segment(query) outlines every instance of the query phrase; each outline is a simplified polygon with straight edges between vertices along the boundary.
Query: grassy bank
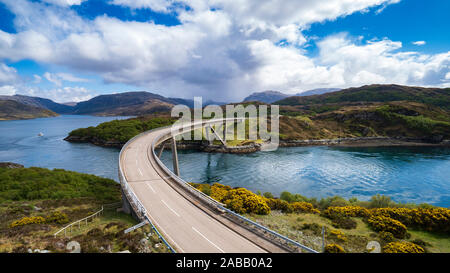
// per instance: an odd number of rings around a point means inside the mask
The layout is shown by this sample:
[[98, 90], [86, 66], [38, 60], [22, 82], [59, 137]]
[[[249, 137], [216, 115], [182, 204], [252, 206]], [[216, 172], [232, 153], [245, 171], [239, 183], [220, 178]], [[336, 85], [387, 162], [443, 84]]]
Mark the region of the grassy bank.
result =
[[115, 181], [95, 176], [62, 170], [51, 170], [39, 168], [0, 168], [0, 230], [0, 252], [34, 252], [39, 251], [62, 252], [68, 252], [67, 245], [71, 240], [80, 243], [81, 252], [115, 252], [127, 250], [131, 252], [167, 252], [165, 246], [161, 244], [156, 234], [147, 226], [126, 234], [122, 231], [138, 223], [132, 217], [117, 210], [117, 206], [106, 210], [100, 216], [73, 227], [72, 232], [67, 231], [67, 237], [62, 233], [54, 237], [54, 233], [70, 223], [88, 216], [99, 210], [105, 204], [121, 202], [120, 186]]
[[243, 188], [233, 188], [216, 183], [211, 185], [192, 183], [194, 187], [220, 202], [224, 203], [228, 208], [303, 244], [322, 252], [322, 228], [325, 232], [325, 241], [330, 249], [338, 249], [344, 252], [371, 252], [367, 249], [367, 245], [371, 240], [379, 243], [383, 252], [430, 252], [434, 253], [443, 252], [450, 253], [450, 209], [436, 207], [426, 204], [402, 204], [393, 202], [389, 197], [377, 195], [372, 197], [370, 201], [361, 201], [355, 198], [347, 199], [338, 196], [320, 199], [308, 198], [301, 195], [284, 192], [277, 199], [270, 193], [253, 193]]

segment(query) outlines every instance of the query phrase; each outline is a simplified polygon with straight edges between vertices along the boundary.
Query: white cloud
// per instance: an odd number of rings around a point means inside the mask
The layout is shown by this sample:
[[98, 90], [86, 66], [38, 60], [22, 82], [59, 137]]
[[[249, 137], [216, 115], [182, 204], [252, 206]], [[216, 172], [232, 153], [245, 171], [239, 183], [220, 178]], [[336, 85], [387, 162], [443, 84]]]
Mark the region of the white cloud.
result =
[[16, 69], [12, 67], [10, 67], [3, 63], [0, 63], [0, 86], [5, 85], [12, 84], [18, 81], [19, 79]]
[[75, 5], [79, 5], [83, 2], [88, 0], [42, 0], [47, 3], [56, 5], [64, 7]]
[[171, 6], [175, 1], [169, 0], [170, 1], [164, 0], [113, 0], [109, 2], [110, 4], [124, 6], [129, 7], [133, 9], [138, 9], [147, 8], [160, 12], [167, 12]]
[[416, 41], [414, 42], [411, 43], [418, 46], [422, 46], [426, 44], [426, 42], [424, 41]]
[[96, 92], [91, 90], [89, 90], [83, 87], [65, 87], [50, 89], [43, 89], [36, 87], [19, 86], [13, 87], [16, 94], [41, 97], [48, 98], [56, 102], [62, 103], [69, 102], [78, 102], [88, 100], [95, 96]]
[[65, 87], [61, 88], [53, 89], [42, 91], [40, 92], [45, 95], [45, 97], [49, 98], [55, 101], [56, 102], [62, 103], [69, 102], [76, 102], [85, 101], [90, 99], [94, 96], [94, 92], [83, 87]]
[[14, 86], [10, 85], [3, 85], [5, 86], [0, 86], [0, 95], [6, 95], [10, 96], [15, 95], [17, 90]]
[[[450, 52], [432, 55], [402, 51], [402, 42], [385, 39], [366, 42], [359, 37], [355, 38], [345, 34], [339, 34], [315, 40], [320, 54], [315, 57], [307, 56], [304, 48], [312, 38], [304, 36], [303, 32], [311, 23], [334, 19], [356, 12], [363, 12], [372, 7], [383, 8], [399, 0], [283, 0], [258, 1], [192, 0], [172, 1], [138, 1], [116, 0], [111, 2], [117, 5], [128, 6], [134, 9], [147, 8], [162, 12], [177, 10], [181, 25], [166, 26], [148, 22], [123, 21], [106, 16], [100, 16], [92, 20], [81, 18], [71, 9], [22, 0], [1, 0], [16, 15], [14, 23], [19, 33], [15, 34], [0, 31], [0, 60], [18, 61], [24, 59], [30, 59], [41, 62], [98, 74], [108, 83], [124, 83], [173, 96], [185, 96], [200, 95], [216, 99], [240, 99], [252, 91], [272, 89], [294, 93], [311, 88], [326, 87], [345, 87], [373, 83], [390, 83], [445, 86], [449, 83]], [[64, 81], [85, 82], [82, 78], [61, 73], [45, 73], [44, 77], [59, 87], [51, 91], [35, 90], [49, 95], [73, 93], [75, 99], [87, 96], [84, 90], [63, 89]], [[180, 2], [189, 5], [191, 9], [176, 8]], [[281, 41], [285, 41], [282, 47], [276, 44]]]
[[[63, 81], [74, 82], [89, 82], [89, 80], [75, 76], [69, 73], [55, 73], [45, 72], [43, 75], [43, 77], [54, 84], [59, 87], [61, 87], [63, 83]], [[38, 75], [39, 79], [41, 78]]]

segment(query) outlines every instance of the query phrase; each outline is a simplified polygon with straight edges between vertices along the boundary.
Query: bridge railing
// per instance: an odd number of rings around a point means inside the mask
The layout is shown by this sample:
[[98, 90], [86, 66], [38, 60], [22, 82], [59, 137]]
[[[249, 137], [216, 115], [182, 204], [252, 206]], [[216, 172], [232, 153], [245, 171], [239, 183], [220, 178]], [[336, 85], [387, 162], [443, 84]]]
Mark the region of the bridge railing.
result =
[[128, 201], [133, 208], [134, 211], [140, 220], [147, 221], [163, 243], [165, 244], [172, 253], [176, 253], [176, 251], [167, 241], [159, 231], [148, 216], [147, 211], [139, 199], [136, 195], [133, 190], [129, 185], [127, 180], [123, 172], [120, 162], [123, 153], [126, 149], [133, 141], [139, 137], [143, 136], [161, 128], [151, 130], [147, 131], [136, 136], [129, 140], [122, 148], [119, 155], [119, 159], [118, 170], [120, 183], [123, 191]]
[[[178, 176], [173, 173], [170, 169], [165, 166], [156, 154], [155, 149], [157, 145], [168, 139], [174, 136], [166, 134], [162, 134], [154, 139], [152, 143], [150, 152], [157, 163], [167, 174], [183, 188], [194, 195], [204, 200], [208, 204], [214, 208], [222, 212], [228, 213], [230, 215], [235, 217], [252, 228], [256, 229], [264, 234], [270, 234], [282, 244], [288, 245], [292, 245], [302, 250], [313, 253], [318, 253], [318, 251], [301, 244], [287, 237], [280, 234], [257, 223], [224, 207], [225, 205], [221, 203], [200, 191], [195, 188]], [[215, 120], [203, 121], [202, 126], [212, 123], [219, 123], [227, 120], [226, 118], [221, 120]], [[190, 124], [191, 125], [180, 126], [179, 130], [190, 128], [194, 127], [196, 125]], [[171, 127], [172, 126], [167, 126], [163, 129]]]

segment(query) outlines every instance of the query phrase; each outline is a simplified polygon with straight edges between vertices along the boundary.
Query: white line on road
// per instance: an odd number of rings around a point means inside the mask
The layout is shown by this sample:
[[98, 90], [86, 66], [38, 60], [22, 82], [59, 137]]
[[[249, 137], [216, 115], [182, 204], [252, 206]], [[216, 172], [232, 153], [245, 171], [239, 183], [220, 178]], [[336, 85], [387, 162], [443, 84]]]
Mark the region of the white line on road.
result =
[[153, 193], [157, 193], [156, 192], [153, 187], [149, 184], [148, 183], [147, 181], [146, 184], [153, 192]]
[[140, 169], [139, 167], [138, 170], [141, 176], [143, 176], [143, 174], [141, 170]]
[[168, 205], [165, 201], [161, 199], [161, 200], [173, 213], [179, 217], [180, 217], [180, 215], [170, 207]]
[[192, 229], [200, 235], [215, 247], [223, 253], [225, 253], [224, 251], [215, 244], [212, 242], [201, 233], [195, 228], [193, 226]]

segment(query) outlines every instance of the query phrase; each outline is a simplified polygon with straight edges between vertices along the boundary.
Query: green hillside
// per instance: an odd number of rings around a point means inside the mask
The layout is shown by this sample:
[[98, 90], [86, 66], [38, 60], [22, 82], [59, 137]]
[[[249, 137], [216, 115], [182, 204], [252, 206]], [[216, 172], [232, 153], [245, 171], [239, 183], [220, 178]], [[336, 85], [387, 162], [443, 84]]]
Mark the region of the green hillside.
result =
[[312, 96], [306, 96], [302, 97], [298, 96], [290, 97], [276, 102], [273, 104], [297, 106], [295, 105], [303, 106], [319, 104], [330, 104], [354, 102], [379, 102], [402, 101], [410, 101], [433, 105], [447, 109], [450, 109], [450, 88], [435, 88], [413, 87], [394, 85], [369, 85], [356, 88], [351, 88], [325, 94]]
[[19, 102], [11, 100], [0, 100], [0, 120], [9, 120], [30, 119], [34, 118], [53, 117], [59, 115], [47, 109], [39, 108], [34, 106], [23, 104]]

